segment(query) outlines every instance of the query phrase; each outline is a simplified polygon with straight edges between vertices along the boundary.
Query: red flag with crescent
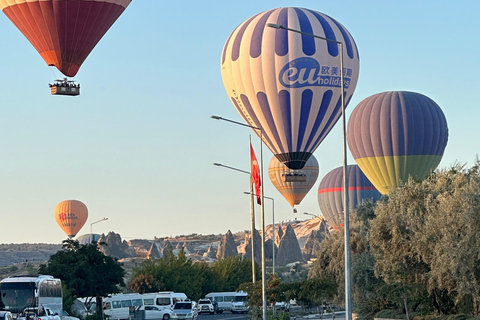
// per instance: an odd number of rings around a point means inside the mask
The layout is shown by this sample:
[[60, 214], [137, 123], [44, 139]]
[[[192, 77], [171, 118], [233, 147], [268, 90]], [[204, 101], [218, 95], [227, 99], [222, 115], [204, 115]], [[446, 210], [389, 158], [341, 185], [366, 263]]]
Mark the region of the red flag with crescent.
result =
[[254, 183], [255, 188], [255, 192], [257, 199], [257, 203], [261, 205], [261, 183], [259, 167], [258, 162], [256, 157], [252, 146], [250, 142], [251, 167], [251, 177], [252, 183]]

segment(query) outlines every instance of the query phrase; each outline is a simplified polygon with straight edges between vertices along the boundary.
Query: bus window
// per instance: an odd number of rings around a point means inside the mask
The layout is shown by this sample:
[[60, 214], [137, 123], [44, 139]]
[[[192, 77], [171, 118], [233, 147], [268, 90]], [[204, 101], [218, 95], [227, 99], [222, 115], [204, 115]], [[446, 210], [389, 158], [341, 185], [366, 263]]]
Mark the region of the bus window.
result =
[[132, 306], [142, 306], [143, 304], [143, 303], [142, 299], [132, 299]]
[[224, 301], [223, 296], [216, 296], [215, 298], [214, 296], [214, 301], [217, 302], [223, 302]]
[[112, 301], [113, 308], [121, 308], [122, 306], [121, 302], [119, 301]]
[[157, 298], [156, 302], [158, 302], [155, 304], [162, 306], [168, 305], [172, 304], [170, 302], [170, 298]]
[[234, 296], [225, 296], [224, 299], [225, 302], [230, 302], [234, 300]]
[[122, 300], [121, 302], [121, 306], [124, 307], [128, 307], [132, 306], [132, 301], [130, 300]]
[[111, 303], [110, 302], [106, 302], [104, 305], [104, 310], [112, 309], [111, 308]]
[[154, 299], [152, 298], [148, 298], [150, 299], [144, 299], [143, 301], [145, 306], [146, 305], [154, 305]]

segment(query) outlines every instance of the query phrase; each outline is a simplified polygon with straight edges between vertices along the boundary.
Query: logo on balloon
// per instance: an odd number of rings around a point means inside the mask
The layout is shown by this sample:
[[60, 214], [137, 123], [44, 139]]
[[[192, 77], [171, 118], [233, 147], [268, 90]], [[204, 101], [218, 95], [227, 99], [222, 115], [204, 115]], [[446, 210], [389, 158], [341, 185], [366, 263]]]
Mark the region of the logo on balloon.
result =
[[[282, 85], [288, 88], [298, 88], [312, 86], [317, 86], [321, 87], [323, 86], [336, 87], [341, 88], [341, 73], [339, 67], [321, 66], [316, 59], [306, 57], [302, 57], [291, 61], [284, 66], [280, 71], [279, 76], [279, 80]], [[352, 69], [348, 69], [344, 68], [344, 88], [347, 89], [349, 87], [352, 73]]]
[[74, 219], [78, 219], [78, 217], [74, 214], [76, 213], [63, 213], [59, 214], [59, 219], [62, 221], [64, 221], [68, 219], [70, 220]]

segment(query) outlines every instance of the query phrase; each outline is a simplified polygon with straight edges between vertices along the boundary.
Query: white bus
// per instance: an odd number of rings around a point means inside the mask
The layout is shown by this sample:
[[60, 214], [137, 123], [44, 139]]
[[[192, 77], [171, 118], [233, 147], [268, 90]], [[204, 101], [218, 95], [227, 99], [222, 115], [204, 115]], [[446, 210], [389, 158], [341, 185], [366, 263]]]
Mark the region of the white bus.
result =
[[18, 318], [23, 317], [23, 310], [28, 307], [36, 307], [41, 306], [49, 308], [55, 313], [61, 316], [63, 308], [62, 297], [62, 289], [61, 280], [48, 275], [28, 275], [24, 276], [14, 276], [6, 278], [0, 281], [0, 298], [5, 310], [14, 314], [14, 318]]
[[226, 311], [231, 311], [232, 307], [232, 303], [237, 292], [213, 292], [208, 294], [204, 297], [209, 299], [213, 302], [217, 302], [218, 306], [218, 310], [221, 312]]
[[[152, 293], [140, 294], [136, 293], [126, 294], [118, 294], [112, 295], [103, 299], [103, 304], [104, 314], [108, 316], [112, 320], [121, 320], [128, 319], [130, 307], [134, 307], [134, 309], [140, 309], [141, 306], [156, 306], [161, 310], [171, 310], [176, 301], [185, 301], [187, 298], [184, 293], [166, 292], [158, 292], [156, 293]], [[165, 315], [162, 320], [167, 320], [171, 317]]]

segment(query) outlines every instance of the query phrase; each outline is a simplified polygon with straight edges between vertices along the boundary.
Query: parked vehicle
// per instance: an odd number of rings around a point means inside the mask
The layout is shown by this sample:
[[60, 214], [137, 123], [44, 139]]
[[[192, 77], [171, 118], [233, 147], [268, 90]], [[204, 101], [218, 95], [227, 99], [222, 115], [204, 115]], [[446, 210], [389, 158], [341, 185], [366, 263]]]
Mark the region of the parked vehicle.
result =
[[26, 308], [33, 308], [41, 306], [48, 308], [54, 313], [61, 314], [63, 308], [62, 295], [62, 289], [61, 280], [48, 275], [42, 275], [38, 276], [13, 276], [0, 280], [0, 292], [5, 311], [10, 311], [15, 319], [24, 317], [23, 313]]
[[80, 320], [79, 318], [72, 316], [71, 316], [64, 310], [62, 310], [62, 320]]
[[302, 311], [302, 307], [300, 305], [299, 306], [295, 300], [291, 300], [287, 305], [285, 309], [285, 311], [290, 312], [288, 313], [292, 313], [301, 312]]
[[247, 293], [242, 291], [240, 291], [235, 293], [234, 299], [232, 303], [231, 312], [234, 313], [247, 313], [249, 309], [248, 303], [247, 300]]
[[196, 320], [198, 314], [193, 302], [189, 301], [184, 301], [186, 302], [176, 302], [172, 310], [172, 314], [171, 319], [174, 320]]
[[199, 299], [198, 302], [198, 313], [208, 313], [213, 314], [215, 313], [215, 309], [210, 299]]
[[23, 315], [22, 315], [17, 319], [34, 320], [61, 320], [61, 319], [60, 315], [48, 307], [38, 306], [40, 307], [29, 307], [24, 309], [23, 311]]
[[163, 309], [157, 306], [147, 305], [139, 307], [140, 311], [144, 310], [145, 314], [144, 319], [147, 320], [169, 320], [171, 317], [172, 312], [171, 310]]
[[232, 303], [237, 292], [212, 292], [208, 294], [204, 297], [209, 299], [213, 302], [218, 304], [217, 313], [223, 313], [223, 311], [231, 311], [232, 307]]
[[7, 311], [0, 311], [0, 320], [13, 320], [13, 316], [12, 316], [11, 312]]

